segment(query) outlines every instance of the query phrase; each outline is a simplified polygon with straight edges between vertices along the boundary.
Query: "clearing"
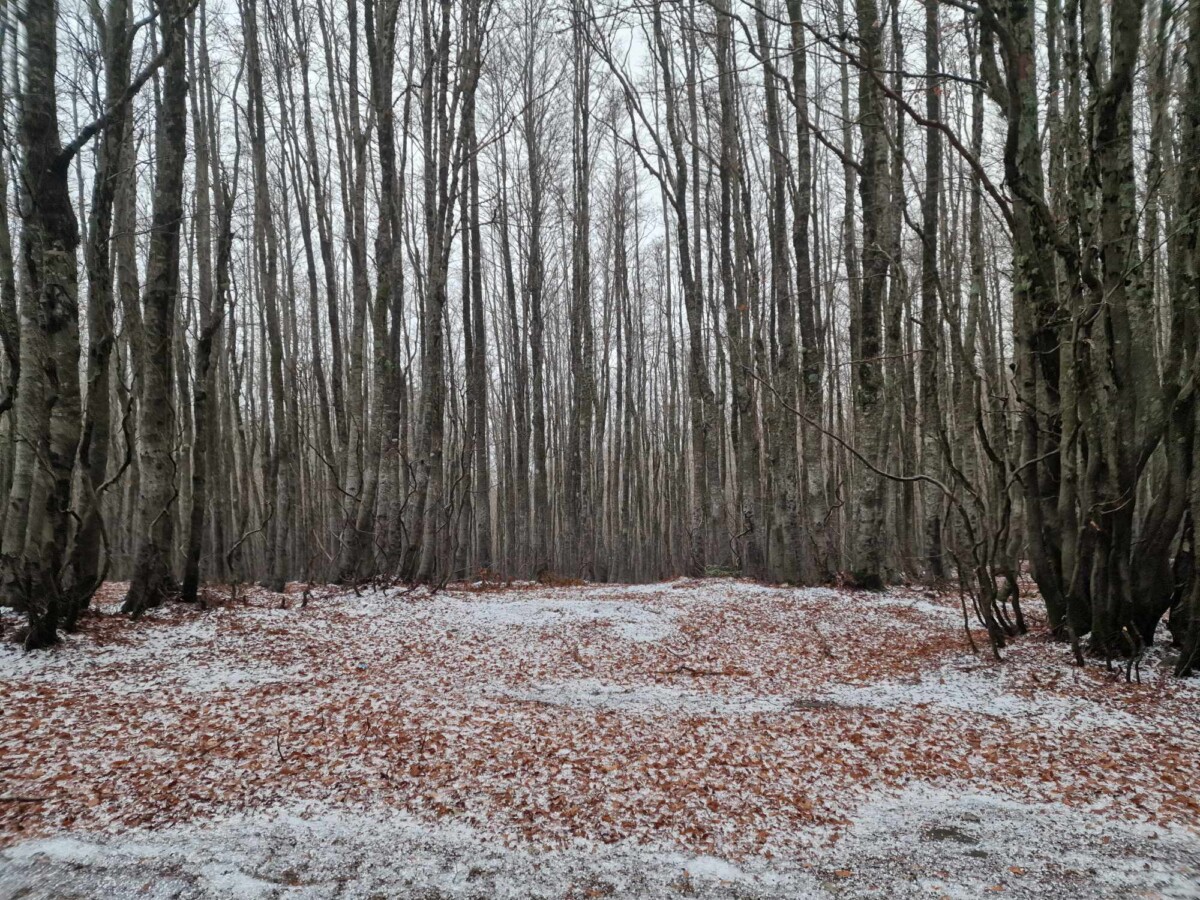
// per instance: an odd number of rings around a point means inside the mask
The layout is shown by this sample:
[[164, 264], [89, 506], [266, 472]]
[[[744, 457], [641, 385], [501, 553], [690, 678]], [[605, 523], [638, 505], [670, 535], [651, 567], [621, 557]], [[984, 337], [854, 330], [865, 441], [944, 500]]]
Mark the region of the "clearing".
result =
[[438, 592], [318, 590], [309, 602], [264, 592], [205, 610], [171, 605], [134, 624], [115, 613], [123, 585], [109, 585], [80, 632], [54, 651], [27, 655], [11, 644], [0, 645], [0, 898], [167, 897], [196, 898], [773, 898], [982, 896], [1000, 892], [1016, 897], [1200, 897], [1200, 683], [1175, 681], [1157, 649], [1142, 663], [1140, 685], [1098, 666], [1072, 668], [1069, 650], [1036, 633], [1017, 641], [1001, 664], [968, 646], [957, 598], [908, 589], [873, 595], [830, 589], [790, 589], [725, 579], [638, 586], [463, 588]]

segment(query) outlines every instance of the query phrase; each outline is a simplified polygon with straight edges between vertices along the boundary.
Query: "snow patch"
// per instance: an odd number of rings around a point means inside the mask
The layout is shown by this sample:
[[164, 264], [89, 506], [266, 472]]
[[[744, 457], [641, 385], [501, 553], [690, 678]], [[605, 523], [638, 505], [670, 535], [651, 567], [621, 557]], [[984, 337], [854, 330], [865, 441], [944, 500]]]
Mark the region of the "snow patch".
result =
[[685, 855], [668, 843], [624, 841], [610, 844], [575, 839], [554, 847], [536, 847], [512, 835], [454, 820], [428, 821], [398, 810], [378, 807], [336, 808], [320, 804], [292, 806], [165, 829], [29, 841], [0, 851], [0, 895], [40, 900], [136, 895], [148, 898], [365, 898], [377, 896], [511, 900], [587, 896], [623, 899], [676, 896], [754, 900], [943, 896], [969, 898], [1001, 893], [1015, 898], [1073, 900], [1103, 897], [1156, 896], [1176, 900], [1200, 897], [1200, 835], [1190, 830], [1115, 822], [1058, 804], [1023, 803], [992, 794], [917, 784], [897, 793], [874, 796], [855, 809], [841, 838], [802, 854], [755, 855], [734, 861], [711, 855]]
[[776, 696], [737, 695], [729, 696], [660, 685], [622, 685], [590, 678], [542, 683], [525, 690], [517, 690], [493, 685], [491, 695], [551, 705], [590, 709], [618, 710], [643, 715], [669, 715], [724, 716], [782, 712], [794, 704], [791, 698]]
[[728, 885], [737, 883], [740, 897], [785, 898], [822, 897], [815, 881], [794, 863], [757, 860], [741, 867], [713, 856], [688, 857], [668, 847], [625, 842], [609, 845], [578, 840], [556, 849], [540, 849], [455, 822], [430, 823], [400, 811], [375, 809], [356, 811], [291, 807], [251, 816], [232, 817], [204, 824], [89, 838], [34, 840], [0, 852], [0, 895], [40, 900], [112, 896], [212, 898], [365, 898], [381, 896], [514, 900], [584, 896], [636, 899], [684, 894], [704, 898], [729, 898]]
[[704, 878], [730, 882], [735, 882], [745, 879], [744, 873], [738, 868], [725, 860], [711, 856], [700, 856], [690, 861], [685, 868], [689, 878]]
[[961, 608], [953, 606], [936, 604], [919, 598], [905, 595], [886, 595], [880, 596], [872, 595], [861, 602], [896, 609], [905, 609], [933, 617], [949, 617], [957, 622], [961, 622], [962, 616]]
[[[9, 681], [27, 690], [37, 685], [70, 685], [82, 678], [105, 678], [111, 692], [126, 695], [172, 688], [191, 692], [240, 691], [263, 685], [298, 682], [306, 679], [296, 669], [249, 657], [240, 659], [236, 649], [214, 653], [215, 631], [211, 624], [187, 623], [176, 627], [152, 629], [138, 634], [132, 642], [98, 647], [70, 646], [79, 639], [71, 635], [65, 645], [45, 651], [27, 652], [18, 647], [0, 644], [0, 682]], [[107, 670], [121, 668], [120, 676], [110, 679]], [[167, 668], [158, 665], [170, 661]]]
[[440, 597], [423, 604], [423, 611], [444, 619], [450, 627], [483, 630], [518, 628], [548, 629], [569, 626], [597, 625], [612, 627], [623, 639], [638, 642], [654, 642], [669, 636], [674, 630], [672, 610], [658, 610], [644, 604], [617, 600], [599, 601], [545, 597], [517, 598], [484, 595], [478, 599], [463, 600]]
[[1044, 693], [1039, 695], [1015, 692], [1006, 684], [1005, 677], [1008, 670], [997, 667], [986, 670], [973, 670], [950, 664], [910, 682], [888, 681], [862, 685], [834, 684], [824, 688], [823, 695], [831, 701], [842, 705], [889, 709], [911, 708], [926, 705], [1007, 719], [1022, 719], [1034, 721], [1041, 727], [1102, 728], [1109, 727], [1144, 729], [1152, 724], [1129, 713], [1080, 698], [1067, 699]]
[[1160, 897], [1175, 900], [1200, 897], [1200, 832], [1119, 822], [1060, 804], [1021, 802], [990, 793], [950, 790], [918, 783], [893, 796], [878, 797], [861, 805], [852, 815], [853, 824], [846, 836], [825, 853], [823, 866], [845, 877], [853, 897], [855, 886], [868, 883], [889, 885], [887, 896], [900, 898], [938, 896], [974, 898], [1002, 892], [1006, 896], [1036, 898]]

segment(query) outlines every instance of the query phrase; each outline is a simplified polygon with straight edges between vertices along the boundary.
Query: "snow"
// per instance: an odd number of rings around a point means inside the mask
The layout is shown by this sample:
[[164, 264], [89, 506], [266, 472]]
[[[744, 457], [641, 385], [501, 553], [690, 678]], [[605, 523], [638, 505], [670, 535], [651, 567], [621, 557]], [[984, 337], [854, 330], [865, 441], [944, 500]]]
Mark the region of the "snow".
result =
[[699, 856], [688, 863], [685, 870], [689, 878], [705, 878], [731, 882], [735, 882], [745, 879], [744, 873], [735, 866], [724, 860], [710, 856]]
[[0, 852], [0, 894], [30, 898], [75, 898], [132, 894], [151, 898], [303, 898], [397, 896], [437, 898], [649, 897], [672, 896], [763, 898], [977, 897], [1000, 891], [1015, 897], [1073, 898], [1154, 896], [1179, 900], [1200, 896], [1200, 837], [1194, 831], [1119, 825], [1056, 805], [1025, 804], [991, 794], [916, 786], [860, 804], [840, 839], [800, 857], [753, 857], [736, 863], [713, 855], [688, 856], [663, 845], [628, 841], [605, 845], [580, 839], [552, 849], [510, 847], [483, 831], [451, 821], [433, 822], [388, 809], [339, 810], [320, 806], [287, 807], [158, 830], [137, 830], [123, 835], [32, 840]]
[[479, 630], [510, 628], [530, 628], [539, 629], [593, 624], [611, 627], [625, 640], [640, 642], [660, 641], [674, 632], [672, 615], [660, 613], [635, 603], [616, 601], [597, 601], [549, 598], [519, 599], [486, 598], [472, 601], [438, 597], [426, 611], [433, 616], [440, 616], [457, 627]]
[[856, 810], [854, 824], [826, 856], [826, 860], [851, 872], [856, 880], [868, 879], [892, 884], [892, 897], [940, 896], [974, 898], [1002, 892], [1010, 896], [1200, 898], [1200, 833], [1194, 828], [1157, 828], [1110, 821], [1056, 804], [1022, 803], [993, 793], [952, 791], [916, 784], [897, 795], [875, 798]]
[[[126, 695], [167, 689], [201, 693], [216, 691], [236, 691], [259, 685], [294, 683], [305, 679], [297, 667], [280, 666], [268, 659], [261, 659], [230, 652], [213, 653], [213, 645], [222, 645], [228, 637], [226, 626], [232, 624], [237, 612], [229, 609], [208, 610], [205, 617], [171, 624], [167, 627], [148, 627], [129, 640], [105, 646], [90, 645], [85, 634], [65, 634], [63, 644], [38, 653], [26, 653], [19, 645], [0, 641], [0, 678], [27, 685], [73, 685], [82, 679], [103, 680], [108, 690]], [[166, 614], [162, 609], [151, 610], [145, 621], [152, 626]], [[109, 679], [118, 671], [122, 677]]]
[[750, 891], [745, 896], [785, 896], [771, 891], [784, 879], [791, 888], [816, 892], [816, 882], [796, 864], [778, 864], [770, 874], [762, 861], [748, 873], [724, 860], [708, 856], [691, 857], [666, 848], [626, 842], [608, 846], [579, 840], [557, 850], [510, 849], [486, 833], [456, 823], [431, 823], [391, 810], [340, 811], [301, 806], [159, 830], [140, 830], [115, 837], [97, 837], [91, 841], [54, 839], [30, 842], [0, 852], [0, 895], [30, 898], [80, 898], [133, 892], [145, 898], [300, 898], [406, 896], [433, 898], [495, 898], [501, 900], [571, 896], [590, 897], [660, 897], [686, 886], [697, 897], [721, 897], [727, 884], [735, 883]]
[[911, 682], [888, 681], [861, 686], [847, 684], [831, 686], [823, 693], [830, 701], [850, 706], [869, 706], [880, 709], [903, 709], [928, 705], [980, 715], [1033, 721], [1041, 728], [1101, 728], [1118, 727], [1137, 729], [1154, 726], [1139, 717], [1090, 701], [1076, 698], [1068, 700], [1053, 696], [1017, 693], [1005, 682], [1005, 669], [1001, 664], [985, 670], [974, 657], [965, 657], [955, 663], [926, 674]]
[[642, 715], [692, 715], [717, 717], [779, 712], [788, 709], [793, 701], [786, 697], [747, 695], [728, 696], [659, 685], [633, 686], [607, 683], [595, 678], [586, 678], [577, 680], [542, 683], [522, 692], [498, 686], [492, 689], [493, 695], [545, 704], [591, 709], [617, 710]]

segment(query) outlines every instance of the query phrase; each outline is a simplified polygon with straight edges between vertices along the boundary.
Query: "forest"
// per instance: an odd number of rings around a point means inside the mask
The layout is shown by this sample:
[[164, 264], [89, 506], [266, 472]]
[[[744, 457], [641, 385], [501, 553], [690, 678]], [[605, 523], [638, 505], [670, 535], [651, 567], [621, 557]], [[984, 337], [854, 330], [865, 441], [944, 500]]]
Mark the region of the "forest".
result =
[[25, 646], [48, 646], [74, 627], [105, 578], [130, 580], [123, 608], [134, 616], [167, 600], [196, 601], [201, 583], [414, 583], [541, 578], [628, 582], [721, 573], [792, 584], [956, 583], [997, 648], [1025, 629], [1021, 580], [1027, 569], [1055, 636], [1105, 660], [1140, 654], [1168, 614], [1182, 675], [1200, 665], [1200, 585], [1194, 563], [1200, 170], [1200, 7], [1175, 1], [1019, 0], [596, 3], [591, 0], [420, 0], [151, 0], [9, 2], [3, 10], [0, 136], [0, 461], [3, 600], [26, 613]]
[[303, 898], [818, 898], [980, 896], [1087, 898], [1200, 897], [1200, 598], [1195, 542], [1200, 496], [1200, 0], [0, 0], [0, 897]]

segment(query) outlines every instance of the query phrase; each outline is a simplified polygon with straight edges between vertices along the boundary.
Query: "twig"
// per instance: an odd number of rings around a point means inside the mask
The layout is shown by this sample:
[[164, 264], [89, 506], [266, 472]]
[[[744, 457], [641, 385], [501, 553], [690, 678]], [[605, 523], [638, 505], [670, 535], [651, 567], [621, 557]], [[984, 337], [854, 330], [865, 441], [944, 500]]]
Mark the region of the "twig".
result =
[[820, 631], [815, 621], [812, 625], [812, 629], [817, 636], [818, 640], [818, 645], [826, 659], [836, 659], [835, 655], [832, 651], [829, 644]]
[[686, 664], [680, 664], [673, 669], [655, 673], [668, 675], [685, 674], [695, 677], [711, 676], [718, 677], [747, 677], [750, 673], [744, 670], [733, 668], [727, 668], [719, 670], [697, 668]]

